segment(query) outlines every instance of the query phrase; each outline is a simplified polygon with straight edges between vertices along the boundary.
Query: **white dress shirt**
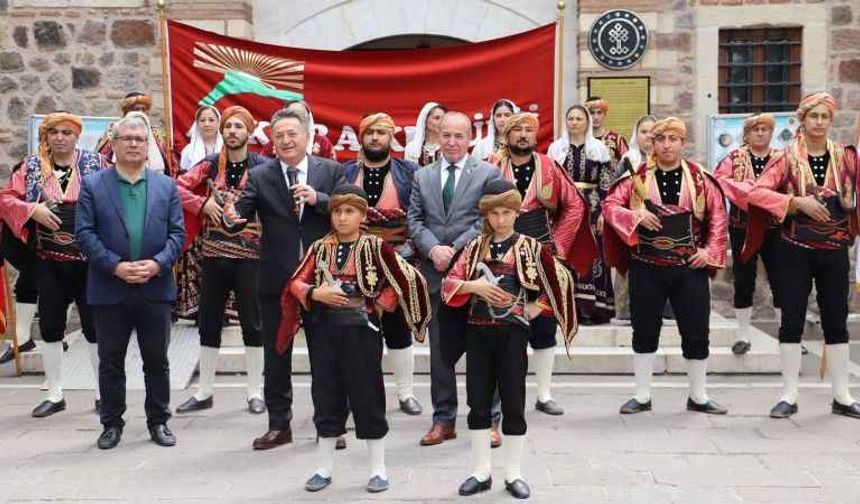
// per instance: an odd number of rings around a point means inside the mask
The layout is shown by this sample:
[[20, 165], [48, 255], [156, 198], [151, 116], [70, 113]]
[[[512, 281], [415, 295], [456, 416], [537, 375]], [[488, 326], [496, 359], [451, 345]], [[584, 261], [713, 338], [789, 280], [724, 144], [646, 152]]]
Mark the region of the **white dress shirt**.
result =
[[[307, 184], [308, 172], [308, 157], [304, 156], [300, 162], [295, 167], [297, 170], [297, 184]], [[288, 168], [291, 166], [282, 160], [279, 160], [288, 189], [290, 186], [290, 182], [288, 174]], [[299, 200], [297, 203], [299, 204], [299, 219], [301, 219], [305, 205], [303, 200]]]
[[[454, 181], [454, 187], [456, 191], [457, 184], [461, 178], [462, 172], [467, 161], [468, 155], [464, 155], [459, 161], [453, 164], [457, 167], [454, 171], [455, 178]], [[448, 175], [448, 167], [452, 165], [443, 156], [441, 159], [441, 168], [440, 179], [441, 187], [444, 188]]]

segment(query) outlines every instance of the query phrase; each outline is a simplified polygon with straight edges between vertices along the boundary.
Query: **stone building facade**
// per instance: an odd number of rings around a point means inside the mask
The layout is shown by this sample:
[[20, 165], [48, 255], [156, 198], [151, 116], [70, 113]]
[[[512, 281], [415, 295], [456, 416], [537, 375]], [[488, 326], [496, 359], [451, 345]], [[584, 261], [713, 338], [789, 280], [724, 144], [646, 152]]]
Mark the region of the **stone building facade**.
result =
[[[707, 116], [717, 112], [718, 36], [720, 29], [754, 27], [802, 27], [802, 92], [830, 90], [841, 103], [835, 126], [837, 139], [855, 144], [855, 125], [860, 107], [860, 0], [582, 0], [566, 2], [564, 100], [565, 105], [584, 100], [589, 76], [649, 76], [651, 108], [656, 115], [680, 115], [692, 130], [690, 154], [704, 160]], [[0, 183], [6, 180], [12, 165], [27, 154], [27, 119], [30, 115], [64, 109], [87, 115], [116, 115], [118, 99], [131, 90], [150, 90], [154, 96], [156, 120], [162, 114], [160, 28], [154, 0], [0, 0]], [[428, 34], [474, 43], [516, 33], [556, 21], [557, 2], [550, 0], [321, 0], [312, 2], [297, 0], [175, 0], [167, 2], [170, 17], [213, 32], [277, 44], [318, 49], [341, 50], [393, 36]], [[588, 52], [586, 33], [597, 15], [611, 7], [635, 10], [646, 23], [651, 41], [643, 61], [625, 71], [606, 70]], [[723, 275], [714, 286], [715, 299], [730, 300], [731, 286]], [[761, 298], [755, 304], [766, 305], [768, 300]], [[759, 288], [760, 296], [770, 296]]]

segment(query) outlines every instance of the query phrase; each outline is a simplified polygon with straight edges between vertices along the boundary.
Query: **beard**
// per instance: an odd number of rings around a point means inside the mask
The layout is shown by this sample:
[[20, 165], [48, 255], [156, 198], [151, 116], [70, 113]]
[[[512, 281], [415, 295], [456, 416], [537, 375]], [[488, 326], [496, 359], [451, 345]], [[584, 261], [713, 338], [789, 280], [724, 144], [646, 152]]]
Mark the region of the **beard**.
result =
[[390, 154], [390, 147], [387, 147], [375, 149], [364, 147], [362, 149], [362, 153], [365, 159], [371, 162], [380, 162], [386, 159]]
[[529, 155], [533, 153], [535, 149], [535, 145], [520, 146], [515, 144], [516, 145], [509, 145], [508, 148], [511, 153], [517, 156], [525, 156]]
[[232, 142], [239, 139], [234, 137], [230, 137], [229, 139], [225, 138], [224, 143], [229, 150], [238, 150], [243, 148], [247, 145], [248, 139], [241, 140], [238, 144], [233, 145]]

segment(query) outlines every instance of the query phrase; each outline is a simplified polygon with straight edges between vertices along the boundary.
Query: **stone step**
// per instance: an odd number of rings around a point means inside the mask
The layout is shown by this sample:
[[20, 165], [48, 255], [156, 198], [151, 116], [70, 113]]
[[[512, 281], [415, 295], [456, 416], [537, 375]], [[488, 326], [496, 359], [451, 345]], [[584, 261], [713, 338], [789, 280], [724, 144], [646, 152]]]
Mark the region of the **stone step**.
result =
[[[631, 356], [633, 352], [630, 346], [632, 330], [630, 326], [607, 325], [582, 327], [571, 349], [571, 359], [567, 355], [562, 344], [556, 347], [555, 374], [632, 374]], [[735, 356], [729, 351], [738, 327], [733, 320], [713, 315], [711, 322], [711, 356], [709, 360], [709, 372], [723, 374], [738, 374], [779, 373], [779, 354], [776, 340], [756, 327], [749, 330], [753, 350], [743, 356]], [[655, 373], [686, 373], [686, 363], [681, 353], [680, 338], [673, 322], [664, 326], [660, 347], [655, 362]], [[236, 327], [227, 327], [222, 337], [221, 357], [217, 369], [219, 373], [244, 373], [246, 368], [240, 328]], [[303, 333], [296, 335], [293, 357], [293, 370], [297, 373], [310, 373], [307, 348]], [[429, 345], [424, 343], [414, 345], [416, 373], [428, 374], [430, 369]], [[42, 373], [41, 355], [38, 349], [22, 355], [25, 372]], [[383, 369], [387, 372], [392, 371], [384, 352]], [[461, 359], [457, 367], [459, 373], [465, 372], [465, 359]], [[184, 335], [188, 337], [195, 332], [185, 325]]]

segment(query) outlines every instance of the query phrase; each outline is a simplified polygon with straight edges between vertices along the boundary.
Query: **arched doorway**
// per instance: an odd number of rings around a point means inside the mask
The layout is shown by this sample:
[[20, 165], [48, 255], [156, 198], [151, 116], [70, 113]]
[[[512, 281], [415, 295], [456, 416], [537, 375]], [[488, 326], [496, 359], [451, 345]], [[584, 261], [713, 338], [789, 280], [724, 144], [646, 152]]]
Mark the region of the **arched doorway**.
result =
[[383, 37], [360, 43], [350, 47], [346, 50], [358, 50], [362, 51], [379, 50], [418, 49], [455, 46], [471, 43], [465, 40], [449, 36], [429, 34], [402, 34]]

